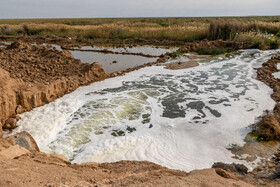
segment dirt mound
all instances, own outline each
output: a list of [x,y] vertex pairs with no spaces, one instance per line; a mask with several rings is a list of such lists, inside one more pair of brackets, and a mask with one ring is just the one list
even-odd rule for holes
[[14,123],[9,123],[15,120],[7,118],[11,117],[15,119],[15,115],[30,110],[34,108],[48,103],[74,90],[80,86],[86,85],[96,81],[99,81],[109,77],[109,75],[100,64],[96,63],[92,64],[83,64],[80,60],[74,59],[71,53],[67,51],[59,51],[54,48],[49,46],[34,45],[18,41],[20,42],[15,42],[6,48],[0,50],[0,120],[6,130],[16,127]]
[[0,50],[0,68],[1,68],[9,72],[12,78],[17,78],[21,79],[26,82],[42,82],[47,83],[62,78],[60,77],[78,76],[82,77],[86,72],[88,72],[92,65],[82,63],[80,60],[74,59],[71,53],[67,51],[57,51],[54,47],[48,46],[34,45],[26,43],[20,42],[14,42],[4,50]]
[[[273,114],[264,116],[260,122],[255,125],[254,124],[254,129],[253,133],[260,137],[261,139],[266,140],[280,140],[280,105],[276,104],[274,108]],[[257,79],[263,82],[273,89],[274,93],[270,96],[277,102],[280,102],[280,80],[275,78],[272,74],[279,71],[277,68],[277,64],[280,63],[280,57],[274,57],[262,65],[262,67],[258,69],[257,75]]]
[[171,63],[166,65],[165,68],[168,69],[177,70],[181,69],[185,69],[193,67],[199,66],[199,63],[197,61],[193,60],[192,61],[182,62]]
[[219,48],[230,48],[236,50],[240,49],[244,49],[245,48],[245,44],[240,42],[229,41],[219,40],[211,41],[205,40],[201,40],[203,41],[194,42],[185,44],[183,48],[181,49],[185,52],[196,52],[199,50],[197,49],[204,48],[210,49]]

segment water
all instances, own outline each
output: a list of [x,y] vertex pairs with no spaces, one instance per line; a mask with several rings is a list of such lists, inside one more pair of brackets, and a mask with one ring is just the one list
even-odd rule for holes
[[110,73],[124,70],[142,65],[148,63],[152,62],[156,62],[158,58],[152,57],[154,58],[150,58],[137,55],[133,55],[113,54],[107,54],[99,52],[79,51],[69,51],[73,54],[74,58],[79,59],[83,62],[86,63],[90,63],[97,62],[101,64],[104,68],[106,72]]
[[256,121],[257,117],[263,114],[264,109],[272,110],[275,103],[270,97],[272,90],[262,83],[254,79],[255,74],[253,68],[259,66],[273,55],[277,51],[243,51],[242,53],[231,58],[204,63],[197,67],[191,69],[172,71],[159,66],[149,67],[129,73],[124,76],[105,80],[79,89],[49,104],[21,115],[22,119],[18,123],[19,127],[16,131],[26,130],[35,138],[41,150],[50,153],[64,154],[74,163],[97,162],[112,162],[122,160],[147,160],[171,168],[187,171],[198,169],[209,168],[214,162],[243,163],[252,169],[255,161],[249,162],[234,159],[234,155],[228,150],[233,144],[243,145],[245,136],[250,130],[248,126]]
[[[95,51],[87,51],[69,50],[76,59],[80,59],[83,63],[89,63],[98,62],[104,67],[105,71],[109,73],[126,70],[126,69],[135,67],[140,66],[144,64],[152,62],[156,62],[159,56],[168,52],[172,52],[177,50],[177,48],[170,48],[158,47],[148,46],[126,47],[122,47],[118,48],[97,46],[83,46],[80,50],[97,50]],[[111,52],[122,53],[127,53],[125,54],[114,54],[99,52],[97,51],[103,51],[106,50]],[[155,57],[147,57],[135,54],[151,55]],[[60,46],[52,45],[52,46],[57,48],[58,50],[62,50]],[[78,49],[77,47],[73,49]]]
[[[280,72],[276,72],[277,73],[273,73],[273,75],[275,78],[280,79]],[[280,71],[280,64],[277,64],[277,69]]]
[[[159,56],[164,54],[168,52],[173,52],[177,50],[179,48],[173,47],[164,47],[160,46],[158,47],[146,45],[142,46],[138,46],[114,47],[96,46],[84,46],[79,49],[83,50],[96,50],[103,51],[105,50],[118,53],[124,53],[139,54],[155,56]],[[78,49],[79,48],[76,48],[74,49]]]

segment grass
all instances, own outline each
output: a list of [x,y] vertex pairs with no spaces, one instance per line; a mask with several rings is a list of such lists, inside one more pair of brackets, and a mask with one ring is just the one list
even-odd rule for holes
[[214,49],[206,48],[199,48],[197,51],[198,54],[201,55],[218,55],[230,52],[233,50],[229,48],[212,48]]
[[279,48],[280,44],[280,41],[278,37],[272,34],[260,33],[252,32],[248,32],[250,33],[243,33],[237,34],[237,35],[234,39],[234,41],[243,42],[248,44],[247,48],[258,48],[263,50],[270,49],[275,49]]
[[182,49],[183,48],[179,48],[179,49],[173,52],[169,53],[166,54],[173,59],[174,59],[179,56],[183,54],[184,53]]
[[[94,19],[89,18],[79,19],[30,19],[0,20],[0,35],[4,35],[21,36],[25,35],[34,36],[47,36],[70,37],[77,42],[104,43],[124,43],[128,41],[135,43],[139,41],[145,41],[152,44],[156,41],[167,44],[171,42],[175,42],[183,44],[186,42],[191,42],[206,39],[214,40],[218,39],[250,42],[252,47],[257,46],[265,48],[271,47],[276,48],[279,43],[280,33],[280,17],[274,16],[268,17],[223,17],[201,18],[98,18]],[[262,41],[260,35],[266,36],[273,35],[273,39]],[[215,51],[206,51],[204,52],[217,53],[222,50],[220,48]]]

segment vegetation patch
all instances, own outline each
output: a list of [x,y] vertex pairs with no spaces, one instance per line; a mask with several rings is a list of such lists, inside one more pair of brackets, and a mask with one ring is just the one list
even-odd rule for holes
[[[71,38],[73,42],[84,43],[107,43],[122,44],[126,43],[173,44],[183,45],[187,42],[192,42],[206,39],[215,40],[221,39],[224,40],[240,40],[240,35],[251,35],[252,32],[256,35],[271,35],[279,39],[280,35],[280,26],[279,17],[275,16],[269,17],[223,17],[201,18],[101,18],[61,19],[26,19],[4,20],[0,20],[0,35],[9,36],[21,36],[25,35],[32,36],[56,36],[66,38]],[[260,38],[256,37],[255,39],[247,39],[251,47],[259,47],[264,49],[271,48],[277,48],[278,40],[273,40],[268,44],[269,41],[262,42]]]
[[265,141],[276,140],[280,140],[280,122],[279,124],[280,119],[278,116],[274,115],[266,115],[268,116],[264,116],[261,121],[254,126],[253,135],[257,136],[259,141]]
[[246,44],[247,46],[247,48],[256,48],[264,50],[269,49],[276,49],[278,48],[280,44],[280,39],[275,36],[270,34],[258,33],[251,32],[247,33],[242,33],[235,36],[234,41],[242,42]]
[[198,54],[201,55],[218,55],[230,52],[233,50],[229,48],[199,48],[197,51]]

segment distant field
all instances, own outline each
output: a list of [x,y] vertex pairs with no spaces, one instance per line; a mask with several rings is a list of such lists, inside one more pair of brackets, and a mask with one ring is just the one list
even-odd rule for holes
[[280,36],[280,16],[275,16],[271,17],[233,17],[193,18],[95,18],[73,19],[28,19],[0,20],[0,35],[31,35],[69,37],[73,38],[78,42],[116,43],[122,43],[127,39],[131,41],[144,40],[153,42],[155,40],[168,43],[168,41],[187,42],[191,42],[206,39],[217,39],[245,41],[254,40],[255,45],[259,45],[262,39],[270,40],[277,43]]

